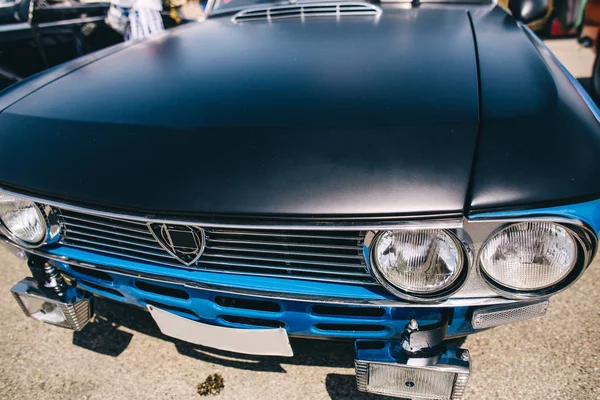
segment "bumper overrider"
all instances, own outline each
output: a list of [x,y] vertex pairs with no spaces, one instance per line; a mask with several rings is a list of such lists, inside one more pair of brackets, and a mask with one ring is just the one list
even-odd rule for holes
[[[304,337],[355,340],[357,388],[366,392],[415,399],[461,399],[471,372],[469,351],[449,345],[456,339],[496,326],[544,315],[548,307],[549,297],[576,282],[595,255],[600,217],[596,201],[555,208],[430,219],[423,218],[358,221],[270,221],[251,223],[165,219],[95,210],[2,191],[4,215],[0,222],[0,242],[28,264],[32,275],[13,286],[13,295],[27,316],[54,325],[81,331],[93,317],[93,298],[97,296],[146,309],[165,335],[196,344],[239,353],[278,356],[294,356],[288,337]],[[434,234],[437,246],[446,246],[443,271],[444,287],[427,292],[425,279],[414,270],[407,280],[383,263],[398,247],[417,249]],[[509,262],[529,256],[518,241],[521,236],[541,242],[526,251],[547,251],[552,263],[538,271],[539,253],[531,264]],[[27,213],[25,229],[18,224],[19,213]],[[7,197],[15,206],[6,213]],[[553,277],[554,269],[563,269]]]

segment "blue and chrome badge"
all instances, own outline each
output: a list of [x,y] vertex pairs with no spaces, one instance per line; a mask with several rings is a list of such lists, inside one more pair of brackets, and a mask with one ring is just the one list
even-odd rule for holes
[[184,265],[189,266],[193,264],[199,259],[203,252],[205,247],[205,234],[203,229],[198,227],[183,225],[164,224],[154,223],[148,223],[148,228],[158,243],[172,256]]

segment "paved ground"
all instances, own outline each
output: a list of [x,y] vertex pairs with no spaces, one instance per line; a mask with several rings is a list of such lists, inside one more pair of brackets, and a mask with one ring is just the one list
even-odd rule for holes
[[[243,358],[170,340],[161,336],[147,314],[117,307],[109,309],[105,303],[98,303],[99,319],[82,332],[76,333],[48,326],[25,318],[8,292],[12,284],[26,275],[28,271],[24,265],[0,249],[0,361],[0,399],[198,399],[196,385],[211,373],[220,372],[225,380],[225,390],[215,399],[380,399],[356,392],[352,367],[353,351],[350,344],[326,342],[297,341],[293,343],[297,356],[293,359]],[[473,373],[467,396],[471,400],[502,399],[600,399],[600,260],[596,260],[579,283],[553,299],[548,314],[543,318],[496,329],[470,337],[464,345],[472,351]],[[594,56],[587,50],[579,50],[573,41],[561,41],[552,45],[559,50],[557,54],[578,77],[587,76]]]
[[576,78],[585,78],[590,76],[594,59],[594,54],[592,50],[581,46],[577,43],[575,39],[563,39],[559,40],[555,40],[547,41],[545,42],[557,57]]

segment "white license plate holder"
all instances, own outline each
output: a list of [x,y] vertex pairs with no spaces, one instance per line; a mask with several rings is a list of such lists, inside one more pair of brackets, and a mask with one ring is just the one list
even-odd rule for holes
[[272,356],[281,356],[292,357],[293,353],[286,330],[281,328],[242,329],[216,326],[203,323],[185,318],[148,304],[147,308],[163,334],[181,340],[195,344],[222,350],[245,354]]

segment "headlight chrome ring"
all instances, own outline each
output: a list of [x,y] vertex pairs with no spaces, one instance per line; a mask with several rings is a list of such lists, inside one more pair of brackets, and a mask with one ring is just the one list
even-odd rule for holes
[[[469,263],[465,248],[461,242],[452,231],[443,229],[401,229],[391,231],[387,230],[376,233],[368,245],[369,265],[370,271],[377,281],[392,294],[405,300],[417,302],[438,302],[446,299],[461,288],[465,282],[469,269]],[[447,274],[438,287],[431,290],[416,289],[414,285],[404,285],[398,281],[394,282],[390,274],[384,271],[379,259],[378,248],[382,240],[390,240],[390,235],[400,235],[406,242],[399,242],[400,246],[415,246],[420,248],[412,252],[413,260],[404,259],[396,262],[397,268],[405,268],[400,274],[410,275],[406,279],[411,280],[410,274],[415,278],[421,268],[414,264],[414,257],[423,259],[426,252],[436,257],[441,257],[437,252],[439,243],[432,243],[437,240],[448,249],[450,244],[455,250],[455,265],[453,274]],[[423,235],[429,235],[432,240],[423,242]],[[431,260],[427,260],[428,264],[425,271],[432,267]],[[442,268],[437,262],[433,268]],[[430,279],[431,275],[423,278]],[[412,266],[407,265],[412,262]]]
[[46,244],[55,242],[59,239],[60,233],[60,225],[57,217],[49,206],[41,206],[33,201],[23,197],[0,194],[0,232],[4,234],[8,239],[17,245],[24,248],[36,248]]
[[[533,218],[528,220],[513,221],[502,226],[489,236],[482,245],[476,259],[476,270],[480,277],[490,289],[504,297],[512,299],[527,299],[547,297],[565,289],[575,282],[589,264],[595,252],[595,246],[588,228],[582,225]],[[508,278],[503,282],[499,277],[498,273],[490,271],[489,264],[486,271],[485,261],[481,259],[485,256],[490,244],[501,247],[493,242],[509,232],[514,235],[520,229],[524,231],[528,224],[536,224],[547,231],[551,228],[557,233],[569,239],[561,249],[555,241],[547,247],[548,243],[538,243],[534,246],[531,242],[532,238],[528,238],[530,243],[524,246],[530,246],[525,250],[521,249],[522,253],[518,253],[519,243],[511,243],[513,248],[505,254],[494,254],[495,259],[510,263],[507,259],[520,256],[527,261],[522,260],[514,266],[509,265],[507,269],[513,268],[515,273],[530,274],[534,273],[538,270],[549,270],[552,266],[541,267],[535,265],[550,259],[561,259],[557,254],[562,252],[563,261],[568,261],[567,254],[573,250],[573,260],[558,266],[563,269],[562,273],[557,273],[555,279],[544,282],[542,278],[539,287],[523,285],[519,287],[513,283],[517,280]],[[546,251],[548,254],[530,254],[537,251]],[[527,250],[529,254],[524,254]],[[529,277],[525,279],[533,279]]]

